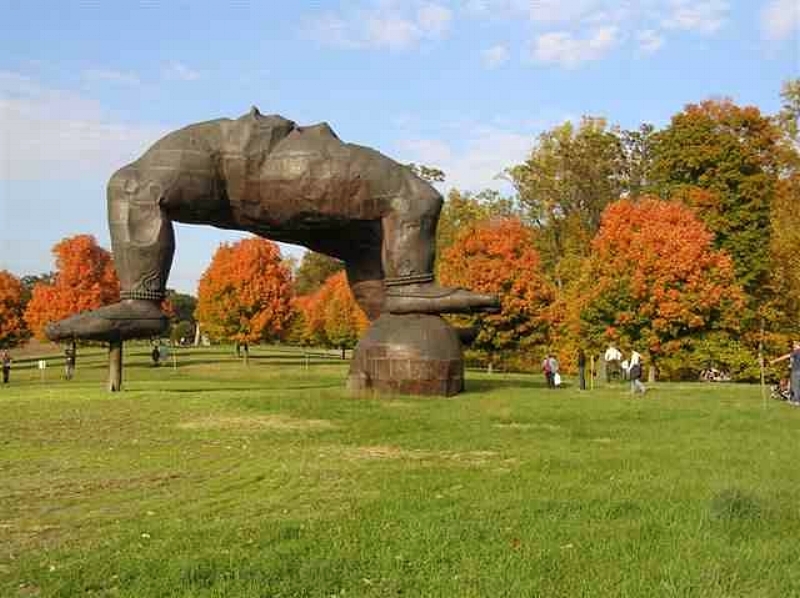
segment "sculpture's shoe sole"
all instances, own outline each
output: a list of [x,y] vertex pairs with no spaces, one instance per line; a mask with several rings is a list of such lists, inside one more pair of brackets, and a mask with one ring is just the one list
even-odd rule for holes
[[135,338],[148,338],[160,335],[168,328],[169,320],[158,308],[157,303],[150,306],[131,305],[131,303],[146,303],[144,302],[124,302],[82,313],[48,325],[45,330],[46,336],[53,341],[80,339],[110,342],[115,341],[122,341]]
[[414,289],[402,288],[386,294],[384,307],[386,311],[395,314],[422,313],[432,314],[449,313],[474,313],[481,312],[498,313],[500,309],[499,298],[495,295],[482,294],[456,288],[451,289],[435,286],[429,292],[426,288]]

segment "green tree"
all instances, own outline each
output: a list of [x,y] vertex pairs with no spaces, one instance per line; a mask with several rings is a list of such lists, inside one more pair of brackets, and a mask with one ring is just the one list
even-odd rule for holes
[[542,134],[525,162],[508,169],[507,173],[518,192],[520,201],[527,210],[531,219],[542,231],[537,237],[545,270],[555,274],[558,280],[569,273],[573,268],[557,268],[563,257],[586,255],[592,235],[599,229],[601,212],[609,203],[619,198],[624,189],[625,171],[625,156],[621,140],[602,118],[584,117],[576,128],[570,121]]
[[304,254],[300,265],[296,273],[295,280],[295,294],[299,296],[311,294],[321,287],[330,276],[344,269],[344,262],[323,254],[314,252],[309,250]]
[[621,141],[623,154],[622,174],[623,192],[632,198],[637,198],[646,193],[650,187],[653,156],[653,147],[655,136],[655,127],[650,124],[643,124],[636,130],[624,130],[619,133]]
[[406,166],[419,177],[431,183],[441,183],[445,181],[445,173],[438,168],[424,165],[418,165],[414,163],[408,163]]
[[174,322],[187,321],[193,325],[195,321],[194,314],[197,304],[197,298],[191,295],[178,292],[172,289],[168,289],[167,294],[167,299],[171,304]]
[[190,339],[193,338],[196,322],[194,314],[197,306],[197,299],[193,296],[188,294],[180,293],[172,289],[168,289],[167,294],[168,310],[171,316],[170,319],[171,323],[170,338],[174,341],[178,341],[182,338]]
[[796,78],[785,82],[782,87],[781,96],[783,103],[777,119],[779,125],[790,139],[796,143],[800,140],[800,78]]
[[[653,149],[652,177],[654,186],[662,197],[679,196],[692,204],[691,197],[702,198],[699,214],[714,234],[716,247],[723,249],[733,257],[737,278],[756,303],[762,299],[768,277],[769,265],[770,208],[774,195],[782,158],[782,141],[779,129],[755,107],[740,107],[727,100],[710,100],[699,104],[691,104],[673,117],[669,126],[657,133]],[[699,188],[707,192],[703,194],[692,193],[692,188]]]

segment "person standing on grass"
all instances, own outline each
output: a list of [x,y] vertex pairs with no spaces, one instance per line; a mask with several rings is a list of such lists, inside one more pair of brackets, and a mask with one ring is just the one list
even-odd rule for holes
[[542,362],[542,370],[544,374],[547,387],[550,388],[554,387],[553,380],[553,374],[551,368],[550,360],[550,356],[546,355]]
[[770,365],[784,360],[789,359],[791,364],[790,383],[790,398],[789,403],[795,406],[800,406],[800,341],[794,341],[792,351],[788,353],[770,361]]
[[642,360],[642,356],[636,350],[632,350],[630,358],[629,375],[631,382],[631,393],[634,394],[639,393],[644,394],[646,391],[646,387],[641,381],[643,371]]
[[75,369],[76,358],[74,349],[71,347],[67,347],[65,350],[65,376],[67,380],[71,380],[73,378]]
[[9,383],[9,379],[12,360],[8,350],[3,350],[0,354],[0,364],[2,364],[2,374],[3,384]]
[[608,346],[608,347],[604,354],[606,377],[606,383],[610,382],[612,377],[616,376],[620,377],[620,363],[623,357],[621,352],[617,349],[613,343]]
[[577,360],[579,380],[579,390],[586,390],[585,370],[586,368],[586,356],[584,350],[579,347],[577,355]]
[[550,373],[551,388],[557,387],[561,385],[561,379],[559,371],[559,363],[555,355],[551,353],[548,358]]

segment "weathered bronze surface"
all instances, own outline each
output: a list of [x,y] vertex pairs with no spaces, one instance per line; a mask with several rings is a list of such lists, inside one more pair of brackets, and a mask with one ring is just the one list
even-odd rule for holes
[[52,324],[46,332],[51,339],[86,338],[109,341],[152,336],[166,328],[167,322],[156,306],[165,297],[167,280],[174,252],[173,221],[247,231],[275,240],[298,244],[343,260],[354,296],[372,321],[383,313],[408,314],[498,310],[497,297],[436,285],[433,274],[436,227],[442,203],[442,195],[408,168],[369,148],[342,142],[326,123],[304,127],[277,115],[263,116],[255,108],[237,120],[221,119],[187,126],[160,139],[138,160],[114,173],[108,184],[108,216],[115,264],[121,285],[122,302]]
[[464,370],[461,344],[457,332],[439,316],[423,314],[403,315],[384,314],[373,324],[359,343],[351,363],[348,379],[348,389],[357,393],[436,395],[450,396],[462,392],[464,384]]

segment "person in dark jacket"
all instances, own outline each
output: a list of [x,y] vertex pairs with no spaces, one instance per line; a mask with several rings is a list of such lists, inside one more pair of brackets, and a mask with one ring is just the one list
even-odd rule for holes
[[579,347],[577,355],[577,360],[579,380],[579,390],[586,390],[585,368],[586,370],[586,356],[584,350]]

